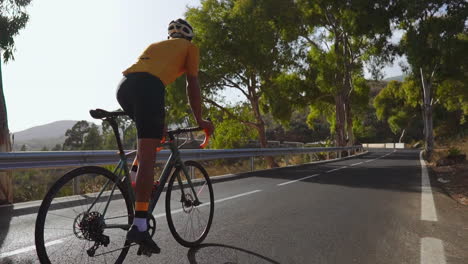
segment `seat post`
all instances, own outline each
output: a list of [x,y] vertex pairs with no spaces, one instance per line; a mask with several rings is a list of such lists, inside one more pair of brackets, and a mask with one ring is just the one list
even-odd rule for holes
[[115,119],[116,118],[107,118],[104,120],[108,121],[113,130],[117,143],[119,151],[119,154],[124,156],[125,154],[123,148],[122,142],[120,137],[120,133],[119,132],[117,123]]

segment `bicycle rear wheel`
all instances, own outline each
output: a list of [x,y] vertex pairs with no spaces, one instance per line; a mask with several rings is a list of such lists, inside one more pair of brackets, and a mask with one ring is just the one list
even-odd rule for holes
[[[129,244],[126,240],[126,234],[133,217],[133,208],[124,184],[111,172],[101,167],[87,166],[70,171],[58,180],[50,189],[46,195],[40,207],[36,221],[35,236],[36,249],[40,263],[122,263],[129,249]],[[104,214],[104,211],[108,203],[108,209]],[[110,195],[114,188],[114,192],[111,198]],[[98,197],[102,189],[102,195]]]
[[206,238],[212,223],[214,211],[214,196],[211,182],[205,169],[199,163],[192,161],[186,161],[184,164],[187,169],[195,191],[200,203],[196,203],[194,194],[188,183],[183,182],[185,178],[182,168],[177,168],[173,173],[169,182],[166,194],[166,216],[170,230],[177,242],[186,247],[194,247],[200,244]]

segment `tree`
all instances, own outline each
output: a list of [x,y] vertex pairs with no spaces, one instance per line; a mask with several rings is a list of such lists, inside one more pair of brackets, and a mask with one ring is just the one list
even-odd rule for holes
[[[260,106],[260,102],[265,91],[272,88],[272,79],[286,69],[293,62],[290,55],[292,48],[289,43],[283,40],[282,31],[275,23],[276,15],[282,15],[281,12],[286,12],[293,2],[288,0],[266,0],[260,1],[246,0],[242,1],[228,0],[222,1],[206,0],[201,2],[201,8],[189,8],[186,14],[187,20],[194,26],[196,33],[194,41],[199,47],[201,52],[200,81],[204,92],[203,96],[204,100],[213,106],[223,110],[229,118],[236,120],[256,130],[258,134],[261,147],[267,147],[267,141],[265,133],[265,124]],[[218,102],[220,92],[233,89],[244,95],[251,113],[253,114],[253,120],[245,120]],[[275,166],[273,159],[269,159],[270,166]]]
[[[14,38],[22,28],[24,28],[28,20],[28,16],[26,12],[26,6],[32,1],[28,0],[23,0],[19,1],[0,1],[0,152],[10,152],[12,148],[8,124],[6,105],[3,88],[1,66],[2,56],[2,52],[4,52],[4,61],[6,62],[11,59],[13,59],[14,43]],[[5,200],[9,202],[13,202],[12,178],[11,172],[0,172],[0,201]]]
[[400,43],[399,47],[401,53],[406,55],[410,66],[408,70],[415,79],[420,79],[421,101],[421,106],[424,123],[425,150],[428,157],[432,154],[434,146],[433,123],[433,105],[438,102],[436,95],[440,94],[437,89],[448,91],[458,89],[451,83],[447,83],[448,80],[459,80],[466,89],[467,64],[466,55],[468,51],[468,42],[466,36],[468,32],[467,26],[468,4],[465,0],[425,0],[416,2],[412,1],[404,2],[404,11],[399,18],[399,27],[406,32]]
[[84,150],[97,150],[101,148],[102,146],[103,140],[99,132],[98,126],[94,124],[91,124],[91,126],[84,137],[84,140],[82,148]]
[[43,146],[41,150],[42,151],[48,151],[50,150],[46,147],[48,146]]
[[27,149],[26,143],[25,145],[24,143],[21,147],[20,151],[26,151]]
[[413,88],[415,84],[412,80],[407,80],[403,84],[396,81],[392,81],[383,89],[380,92],[376,97],[374,101],[374,105],[378,119],[387,121],[392,132],[396,134],[400,133],[399,142],[401,143],[406,131],[410,126],[415,124],[415,120],[417,116],[417,112],[418,106],[415,101],[410,99],[408,95],[413,94],[415,89]]
[[[394,13],[394,1],[387,0],[375,1],[371,4],[365,1],[354,0],[340,1],[310,0],[297,0],[298,5],[301,12],[301,35],[305,40],[305,45],[310,46],[309,59],[310,67],[322,68],[322,74],[318,76],[318,84],[321,92],[326,91],[324,97],[332,97],[335,107],[334,112],[335,120],[334,124],[336,145],[341,146],[348,144],[353,144],[354,139],[353,132],[352,95],[355,88],[354,81],[362,76],[363,61],[379,57],[376,61],[381,63],[390,59],[391,49],[387,40],[391,35],[390,21]],[[327,102],[330,98],[324,98]]]
[[[124,149],[135,149],[137,144],[137,132],[135,123],[131,120],[129,116],[125,115],[126,116],[120,116],[116,118],[116,120],[123,146]],[[102,148],[107,149],[116,149],[117,145],[114,132],[108,122],[102,121],[102,128],[103,131],[102,136]],[[120,109],[116,111],[122,111]]]
[[54,151],[58,151],[62,150],[62,145],[61,144],[57,144],[50,150]]
[[85,135],[89,132],[90,128],[88,122],[84,120],[77,122],[72,128],[67,130],[65,134],[66,138],[63,144],[64,149],[69,150],[78,150],[82,148],[84,141]]

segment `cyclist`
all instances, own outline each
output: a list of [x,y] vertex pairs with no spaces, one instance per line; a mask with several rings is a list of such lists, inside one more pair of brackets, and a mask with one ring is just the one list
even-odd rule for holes
[[136,124],[138,137],[137,148],[137,159],[139,164],[136,176],[136,193],[135,216],[133,223],[127,234],[127,240],[138,244],[151,253],[160,253],[160,248],[152,239],[148,231],[147,218],[149,203],[153,182],[153,169],[156,158],[156,149],[159,145],[163,134],[165,114],[165,86],[171,83],[185,72],[186,76],[186,89],[191,108],[198,125],[207,130],[210,135],[214,129],[213,124],[209,121],[202,119],[200,88],[198,82],[199,50],[191,41],[194,35],[192,26],[183,19],[178,19],[169,23],[168,30],[168,39],[149,45],[139,58],[137,62],[123,72],[124,77],[117,90],[117,99],[122,108]]

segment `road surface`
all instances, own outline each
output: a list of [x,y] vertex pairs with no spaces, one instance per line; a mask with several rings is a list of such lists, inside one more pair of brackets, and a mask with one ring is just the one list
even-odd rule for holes
[[[215,200],[215,214],[211,231],[202,246],[196,249],[188,249],[178,245],[169,232],[162,203],[156,208],[157,224],[156,240],[162,249],[161,254],[150,257],[136,256],[136,247],[131,248],[124,263],[346,263],[409,263],[468,263],[468,207],[459,205],[439,189],[435,178],[429,172],[429,179],[422,171],[419,151],[403,150],[380,150],[350,159],[320,164],[311,164],[249,173],[214,184]],[[21,209],[0,208],[0,263],[38,263],[34,248],[34,224],[37,210],[34,206]],[[60,248],[60,242],[49,246]],[[87,263],[83,259],[78,263]]]

